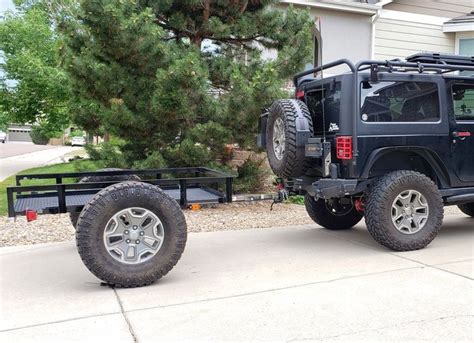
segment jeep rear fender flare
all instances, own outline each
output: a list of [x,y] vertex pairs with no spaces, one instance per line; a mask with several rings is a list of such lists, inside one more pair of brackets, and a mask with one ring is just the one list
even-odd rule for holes
[[409,153],[414,153],[423,159],[432,169],[436,174],[440,188],[449,188],[451,184],[451,180],[449,176],[449,173],[437,154],[432,150],[427,148],[414,146],[396,146],[392,147],[385,147],[374,150],[368,158],[360,178],[368,179],[371,171],[376,163],[383,157],[388,154],[396,152]]

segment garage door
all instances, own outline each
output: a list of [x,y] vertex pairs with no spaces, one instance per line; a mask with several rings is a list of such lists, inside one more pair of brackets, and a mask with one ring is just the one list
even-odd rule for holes
[[11,141],[31,142],[32,142],[30,134],[30,130],[26,129],[9,129],[8,136],[8,140]]

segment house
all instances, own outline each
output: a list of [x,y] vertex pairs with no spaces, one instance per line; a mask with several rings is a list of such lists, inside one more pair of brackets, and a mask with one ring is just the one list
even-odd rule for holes
[[31,125],[24,125],[10,124],[7,131],[7,141],[24,142],[32,142],[31,133]]
[[[383,60],[406,57],[419,52],[434,52],[454,54],[474,55],[474,0],[380,0],[281,0],[279,6],[283,9],[290,5],[301,8],[308,8],[315,21],[314,33],[315,47],[314,58],[315,64],[325,63],[342,58],[347,58],[354,62],[364,59],[378,59]],[[344,67],[333,68],[336,72],[345,71]]]

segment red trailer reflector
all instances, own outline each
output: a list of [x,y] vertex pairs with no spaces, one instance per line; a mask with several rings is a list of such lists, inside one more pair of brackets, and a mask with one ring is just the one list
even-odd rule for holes
[[336,144],[337,158],[343,160],[349,160],[353,158],[353,146],[352,137],[350,136],[338,136],[336,139]]
[[33,210],[26,210],[26,216],[27,222],[29,222],[33,221],[37,219],[37,212]]

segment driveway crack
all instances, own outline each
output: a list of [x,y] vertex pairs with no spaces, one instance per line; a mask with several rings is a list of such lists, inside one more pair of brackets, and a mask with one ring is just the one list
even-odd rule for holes
[[120,311],[128,327],[128,328],[133,340],[133,342],[138,343],[138,339],[135,333],[132,325],[124,309],[123,304],[120,298],[116,289],[114,288],[112,288],[116,297],[118,303],[120,308]]

